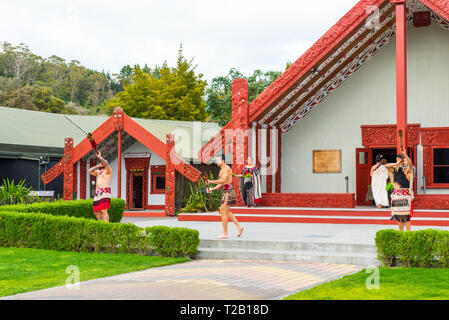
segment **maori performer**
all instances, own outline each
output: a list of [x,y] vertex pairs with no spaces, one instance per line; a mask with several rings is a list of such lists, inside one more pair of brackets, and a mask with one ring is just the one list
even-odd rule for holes
[[223,228],[223,234],[216,239],[228,239],[228,221],[230,220],[235,223],[238,230],[237,237],[240,237],[244,229],[239,223],[235,216],[231,213],[229,206],[231,205],[235,205],[236,203],[235,189],[232,183],[232,169],[224,162],[225,158],[223,154],[222,156],[216,158],[216,164],[220,167],[219,178],[218,180],[206,180],[206,185],[213,184],[217,185],[213,188],[207,188],[207,192],[209,193],[215,190],[222,188],[223,192],[222,196],[221,205],[219,211],[221,215]]
[[373,165],[370,171],[371,179],[371,187],[373,195],[374,200],[377,208],[384,208],[389,207],[389,203],[388,194],[386,187],[388,177],[388,171],[382,162],[383,160],[386,161],[381,154],[377,154],[375,160],[377,164]]
[[239,178],[243,178],[241,190],[243,200],[248,207],[256,206],[262,202],[262,195],[260,179],[260,173],[259,169],[256,164],[253,164],[252,157],[248,157],[246,166],[243,169],[241,174],[234,175]]
[[108,161],[103,158],[100,152],[97,148],[97,144],[93,138],[91,133],[89,133],[88,138],[91,143],[92,147],[96,150],[96,155],[100,162],[99,164],[89,169],[88,172],[91,175],[96,177],[96,188],[94,200],[93,205],[93,210],[95,215],[99,221],[104,221],[109,222],[109,216],[107,211],[110,207],[110,201],[112,197],[111,191],[111,187],[112,171]]
[[402,153],[397,155],[396,158],[397,162],[384,165],[390,172],[390,176],[394,189],[391,198],[391,210],[392,216],[391,220],[398,220],[399,230],[403,231],[405,226],[407,231],[411,231],[411,224],[410,219],[412,215],[412,204],[413,196],[412,192],[414,169],[411,159],[407,156],[406,152],[402,148]]

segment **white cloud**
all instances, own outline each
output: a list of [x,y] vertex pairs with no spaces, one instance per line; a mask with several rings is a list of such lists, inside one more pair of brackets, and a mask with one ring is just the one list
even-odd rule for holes
[[269,1],[265,0],[192,0],[141,1],[131,0],[124,1],[84,0],[51,0],[29,1],[1,1],[0,40],[16,44],[23,42],[29,46],[31,51],[43,57],[56,55],[69,61],[73,59],[92,69],[118,72],[124,64],[161,65],[165,59],[171,65],[175,64],[179,43],[183,45],[186,58],[196,57],[194,61],[207,80],[219,75],[225,75],[232,66],[247,75],[254,70],[284,70],[287,60],[294,61],[355,4],[357,0],[324,0],[320,1],[288,0]]

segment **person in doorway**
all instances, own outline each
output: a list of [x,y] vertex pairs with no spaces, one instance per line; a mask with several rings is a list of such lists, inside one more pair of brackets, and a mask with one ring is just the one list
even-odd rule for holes
[[100,152],[97,149],[96,154],[100,162],[99,164],[89,169],[88,172],[91,175],[96,177],[96,188],[94,200],[93,205],[93,210],[95,215],[99,221],[104,221],[109,222],[109,216],[107,211],[110,207],[110,201],[112,197],[110,184],[111,184],[112,175],[112,171],[108,162],[108,161],[103,158]]
[[399,231],[404,231],[404,225],[407,231],[411,231],[411,221],[410,223],[412,198],[411,189],[411,184],[414,172],[413,163],[404,150],[402,150],[402,153],[396,156],[397,163],[389,163],[384,166],[391,172],[391,176],[393,177],[392,182],[394,189],[391,198],[391,206],[392,220],[398,221]]
[[253,163],[252,157],[247,157],[247,163],[243,169],[241,174],[234,175],[239,178],[243,178],[243,182],[242,195],[243,200],[248,207],[256,206],[262,202],[262,196],[260,178],[260,173],[259,169],[257,165]]
[[209,193],[215,190],[222,188],[223,192],[220,206],[219,211],[221,215],[222,223],[223,227],[223,231],[222,235],[217,237],[217,239],[228,239],[228,221],[230,220],[235,223],[238,230],[237,237],[240,237],[244,229],[239,223],[235,216],[231,213],[230,206],[236,204],[236,199],[235,190],[232,181],[232,169],[225,163],[225,159],[224,155],[221,156],[216,158],[216,164],[220,167],[219,178],[218,180],[206,180],[206,185],[213,184],[217,185],[213,188],[207,188],[207,192]]
[[379,154],[375,157],[376,164],[372,166],[370,173],[371,179],[371,185],[374,201],[377,208],[382,208],[389,207],[388,194],[386,188],[387,181],[388,177],[388,170],[381,162],[383,159],[383,155]]

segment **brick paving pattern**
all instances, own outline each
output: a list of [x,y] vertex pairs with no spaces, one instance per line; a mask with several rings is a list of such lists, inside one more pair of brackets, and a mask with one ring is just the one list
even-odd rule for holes
[[[62,300],[66,299],[73,300],[80,299],[93,300],[97,299],[162,300],[254,300],[277,299],[306,288],[362,270],[363,266],[307,262],[285,261],[223,260],[195,260],[186,263],[149,269],[110,277],[81,282],[78,289],[69,289],[64,286],[10,296],[3,299],[29,299],[48,300],[55,299]],[[82,269],[80,275],[82,281]]]

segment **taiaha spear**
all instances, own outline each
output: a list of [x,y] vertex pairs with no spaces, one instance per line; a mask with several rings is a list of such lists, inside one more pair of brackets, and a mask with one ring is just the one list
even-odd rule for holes
[[403,131],[401,130],[399,130],[398,133],[400,141],[401,151],[403,150]]
[[92,133],[88,133],[79,126],[65,115],[63,116],[76,127],[80,130],[87,135],[87,137],[90,142],[93,149],[97,152],[98,150],[98,146],[93,137]]

